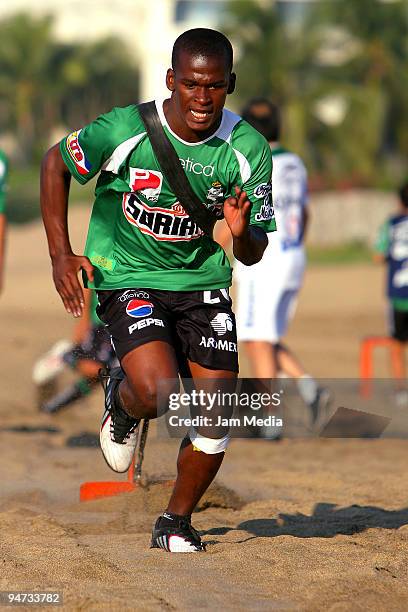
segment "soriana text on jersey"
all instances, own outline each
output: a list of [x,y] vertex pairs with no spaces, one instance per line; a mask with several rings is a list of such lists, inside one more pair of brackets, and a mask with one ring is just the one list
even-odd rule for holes
[[173,241],[187,241],[201,237],[203,233],[196,223],[189,217],[179,202],[173,204],[171,208],[152,207],[140,200],[135,194],[129,193],[125,193],[123,197],[123,211],[126,218],[129,223],[136,226],[140,231],[151,236],[156,240]]

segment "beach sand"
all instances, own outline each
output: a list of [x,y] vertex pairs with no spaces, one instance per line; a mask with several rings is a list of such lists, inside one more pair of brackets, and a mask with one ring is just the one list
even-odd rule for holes
[[[73,322],[65,313],[52,284],[45,239],[41,225],[37,223],[10,231],[6,286],[0,298],[1,356],[0,409],[1,413],[0,512],[0,590],[60,591],[67,610],[219,610],[404,610],[408,604],[408,510],[407,441],[400,439],[341,439],[299,438],[270,442],[263,440],[233,440],[218,476],[216,489],[207,494],[193,520],[207,545],[207,554],[173,555],[149,548],[152,523],[166,504],[170,489],[165,480],[174,478],[178,441],[159,438],[153,425],[146,449],[144,475],[151,485],[120,496],[79,503],[79,486],[84,481],[125,479],[107,469],[98,447],[69,446],[73,437],[86,433],[97,436],[103,395],[99,388],[90,397],[53,417],[39,414],[31,373],[33,362],[58,339],[70,336]],[[366,334],[385,333],[382,292],[383,270],[367,265],[310,268],[288,341],[311,372],[320,377],[358,377],[359,340]],[[85,209],[75,208],[71,216],[74,248],[81,248],[87,217]],[[386,357],[380,353],[375,364],[379,373],[386,376]],[[249,374],[248,364],[242,359],[242,374]]]

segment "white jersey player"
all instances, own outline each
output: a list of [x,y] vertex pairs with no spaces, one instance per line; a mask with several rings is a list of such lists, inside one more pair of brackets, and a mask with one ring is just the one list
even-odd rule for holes
[[[271,147],[273,163],[272,186],[277,232],[268,235],[268,245],[260,262],[250,268],[237,261],[234,267],[234,279],[238,282],[237,307],[237,334],[250,359],[253,375],[257,378],[274,378],[281,372],[297,381],[300,394],[311,410],[313,427],[318,427],[324,422],[329,395],[326,389],[319,388],[316,382],[303,368],[297,359],[282,342],[295,309],[297,295],[302,285],[306,261],[304,246],[304,238],[308,217],[307,171],[299,156],[284,149],[279,143],[280,121],[278,108],[267,99],[258,98],[251,101],[242,114],[243,118],[264,135]],[[219,242],[225,242],[220,232]]]
[[239,284],[237,320],[238,328],[238,339],[242,341],[259,340],[277,344],[286,333],[289,321],[294,310],[297,294],[302,284],[305,266],[305,256],[303,239],[307,216],[307,174],[303,163],[299,157],[276,144],[272,149],[273,169],[273,180],[272,191],[275,208],[275,215],[278,231],[272,236],[268,237],[269,243],[261,262],[250,268],[237,262],[234,274]]

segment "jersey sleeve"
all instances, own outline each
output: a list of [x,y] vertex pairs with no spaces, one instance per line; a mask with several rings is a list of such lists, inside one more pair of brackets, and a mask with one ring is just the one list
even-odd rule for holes
[[7,184],[8,168],[8,164],[6,156],[0,152],[0,214],[3,214],[5,212],[6,198]]
[[387,221],[382,224],[379,230],[374,246],[374,250],[378,253],[386,257],[388,255],[389,247],[389,222]]
[[79,183],[84,184],[98,174],[115,149],[121,141],[125,140],[128,135],[120,128],[123,124],[119,115],[121,109],[114,109],[108,113],[102,115],[92,122],[83,128],[71,133],[60,142],[60,150],[64,161],[72,175]]
[[252,205],[250,221],[250,225],[255,225],[261,227],[266,232],[271,232],[276,230],[276,225],[272,197],[272,155],[268,142],[255,130],[243,121],[241,124],[241,135],[239,141],[233,144],[234,149],[239,163],[243,190],[245,190]]

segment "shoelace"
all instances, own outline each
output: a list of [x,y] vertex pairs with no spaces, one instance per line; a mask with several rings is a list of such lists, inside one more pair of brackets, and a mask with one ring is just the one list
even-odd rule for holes
[[[114,408],[111,402],[111,406],[108,410],[111,416],[110,431],[111,439],[115,442],[121,444],[126,444],[126,441],[135,430],[139,423],[139,421],[130,416],[121,408],[116,407]],[[111,374],[107,368],[99,370],[98,376],[105,394],[106,394],[108,385],[112,379]]]
[[125,411],[120,408],[116,408],[111,411],[111,420],[110,429],[111,437],[116,443],[125,444],[127,440],[134,431],[138,425],[139,421],[128,415]]
[[101,385],[104,392],[106,392],[107,388],[108,385],[111,380],[121,380],[121,376],[114,375],[115,370],[117,370],[117,367],[112,370],[111,370],[107,367],[105,368],[101,368],[98,372],[98,379]]
[[[191,533],[192,538],[191,538],[196,546],[203,548],[203,544],[198,533],[194,528],[189,522],[184,520],[180,520],[179,523],[179,528],[182,533],[184,529],[184,531],[188,532],[189,537]],[[182,534],[186,536],[187,534],[184,533]]]

